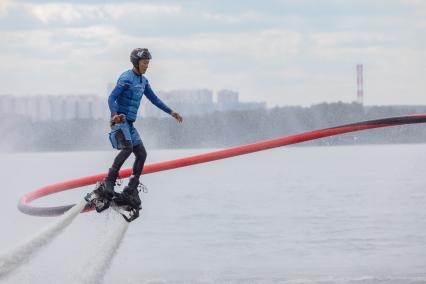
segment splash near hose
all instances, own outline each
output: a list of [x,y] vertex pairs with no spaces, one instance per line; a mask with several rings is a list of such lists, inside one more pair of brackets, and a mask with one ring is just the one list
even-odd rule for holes
[[[188,157],[146,165],[142,173],[146,174],[178,168],[203,163],[232,157],[298,143],[335,135],[364,130],[378,128],[410,124],[426,123],[426,114],[415,114],[404,116],[387,118],[367,121],[307,132],[303,133],[259,142],[225,149]],[[105,177],[106,173],[84,177],[55,184],[42,187],[21,197],[18,204],[19,210],[26,214],[37,216],[55,216],[60,215],[70,209],[73,205],[69,205],[56,207],[37,207],[30,205],[30,202],[41,197],[67,190],[94,184]],[[125,178],[131,175],[132,169],[125,169],[120,171],[119,178]],[[91,210],[86,208],[83,212]]]

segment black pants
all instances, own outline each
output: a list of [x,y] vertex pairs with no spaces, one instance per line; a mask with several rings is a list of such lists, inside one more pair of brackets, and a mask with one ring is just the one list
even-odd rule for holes
[[118,172],[124,163],[131,154],[133,152],[135,156],[135,161],[133,165],[133,173],[132,173],[135,177],[139,178],[142,172],[147,155],[147,153],[143,144],[141,144],[134,146],[130,140],[126,140],[122,132],[118,131],[116,134],[117,141],[124,146],[114,160],[111,168]]

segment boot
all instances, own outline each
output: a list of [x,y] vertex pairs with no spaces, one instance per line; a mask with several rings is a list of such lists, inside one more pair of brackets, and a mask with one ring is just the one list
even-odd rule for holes
[[107,177],[106,176],[102,182],[102,185],[104,185],[100,187],[101,191],[101,193],[104,197],[105,198],[110,201],[114,196],[114,189],[118,175],[118,171],[110,167]]
[[119,203],[126,204],[130,206],[135,209],[140,209],[141,204],[141,200],[139,196],[138,190],[139,182],[139,176],[134,176],[133,174],[130,179],[128,185],[124,188],[122,193],[116,198]]

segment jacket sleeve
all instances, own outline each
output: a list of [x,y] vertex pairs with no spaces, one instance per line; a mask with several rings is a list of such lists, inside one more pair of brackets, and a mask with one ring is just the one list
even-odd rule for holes
[[169,114],[173,113],[172,112],[172,109],[171,109],[157,97],[151,88],[149,83],[148,81],[145,87],[144,93],[146,96],[151,102],[153,104],[160,109]]
[[113,90],[112,91],[108,98],[108,103],[111,114],[111,115],[116,114],[118,109],[117,100],[121,93],[125,91],[125,90],[129,88],[129,83],[124,80],[123,80],[120,78],[117,83],[117,84]]

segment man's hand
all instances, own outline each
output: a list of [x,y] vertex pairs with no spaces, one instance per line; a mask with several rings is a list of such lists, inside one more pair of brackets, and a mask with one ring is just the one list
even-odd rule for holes
[[120,123],[124,122],[126,116],[124,115],[126,114],[116,114],[112,116],[111,121],[111,122],[116,123]]
[[178,113],[176,112],[172,112],[171,115],[172,116],[179,122],[181,123],[183,120],[182,116]]

